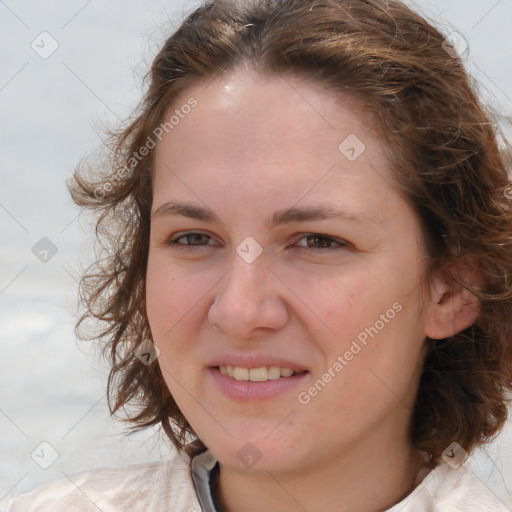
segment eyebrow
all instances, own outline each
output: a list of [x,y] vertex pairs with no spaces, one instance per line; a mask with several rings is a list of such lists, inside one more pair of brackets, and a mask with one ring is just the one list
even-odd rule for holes
[[[293,207],[277,211],[266,221],[271,230],[280,225],[296,222],[301,222],[334,218],[340,218],[351,222],[379,224],[374,218],[361,212],[353,212],[337,209],[330,206],[322,205],[299,208]],[[152,214],[152,218],[156,218],[164,215],[178,215],[210,223],[224,223],[215,212],[208,208],[181,202],[167,202],[156,209]]]

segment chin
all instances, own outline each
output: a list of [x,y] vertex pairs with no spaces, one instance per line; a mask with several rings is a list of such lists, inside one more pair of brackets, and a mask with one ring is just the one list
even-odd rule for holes
[[256,471],[285,471],[300,465],[301,456],[297,451],[297,443],[293,443],[288,440],[285,442],[277,438],[271,439],[262,435],[259,436],[246,436],[230,437],[220,442],[214,442],[206,445],[212,452],[221,464],[233,471],[241,472]]

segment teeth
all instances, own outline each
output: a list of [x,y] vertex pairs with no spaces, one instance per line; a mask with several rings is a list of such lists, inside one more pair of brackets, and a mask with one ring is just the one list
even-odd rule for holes
[[249,380],[252,381],[260,382],[268,380],[268,373],[267,368],[263,367],[259,368],[253,368],[249,370]]
[[283,377],[289,377],[295,374],[295,370],[288,368],[282,368],[275,366],[270,367],[248,368],[228,366],[218,366],[221,373],[240,381],[244,381],[263,382],[269,380],[274,380]]
[[279,367],[273,366],[269,368],[267,373],[268,377],[268,379],[274,380],[281,377],[281,370]]
[[249,380],[249,369],[240,367],[234,367],[233,370],[233,377],[237,380],[245,380],[245,381]]

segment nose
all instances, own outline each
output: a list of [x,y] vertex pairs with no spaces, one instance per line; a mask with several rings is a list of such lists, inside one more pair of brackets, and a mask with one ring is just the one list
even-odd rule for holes
[[221,330],[228,339],[245,340],[253,339],[267,330],[276,330],[281,328],[288,322],[289,314],[284,298],[280,295],[283,285],[270,270],[262,257],[251,263],[247,263],[235,254],[232,269],[220,283],[215,299],[209,310],[208,317],[209,322],[217,329]]

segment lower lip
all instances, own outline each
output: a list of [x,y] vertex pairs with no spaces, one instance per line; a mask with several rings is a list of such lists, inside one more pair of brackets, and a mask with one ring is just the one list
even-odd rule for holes
[[210,368],[209,372],[213,380],[224,394],[233,399],[237,399],[242,401],[251,400],[260,400],[274,397],[291,389],[301,383],[307,376],[308,372],[298,374],[288,377],[282,377],[277,379],[260,382],[246,381],[239,381],[220,372],[219,368]]

